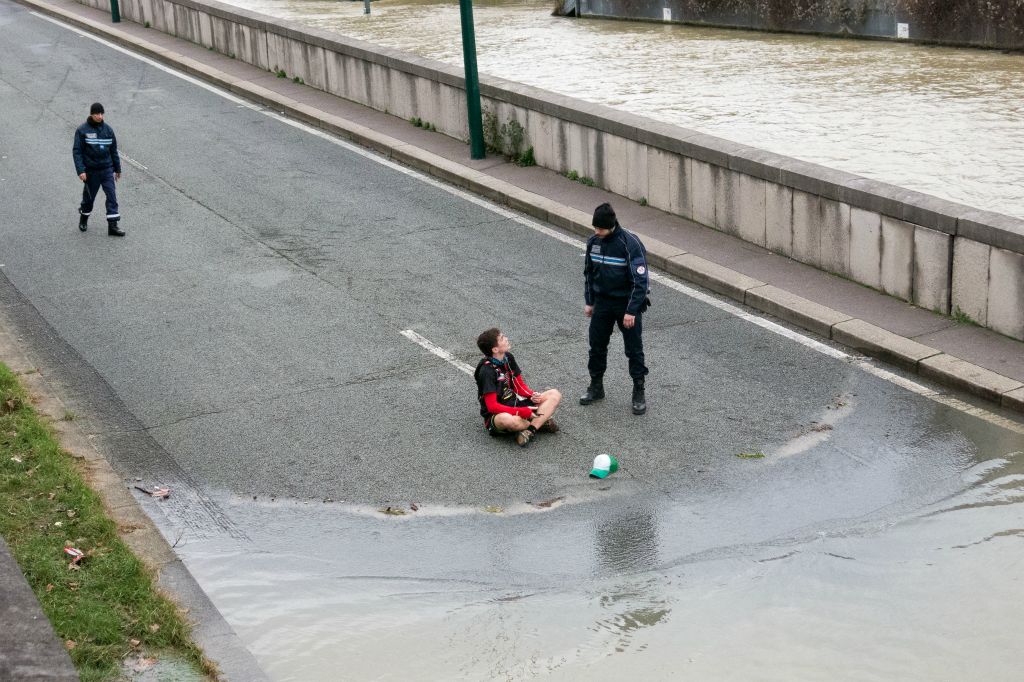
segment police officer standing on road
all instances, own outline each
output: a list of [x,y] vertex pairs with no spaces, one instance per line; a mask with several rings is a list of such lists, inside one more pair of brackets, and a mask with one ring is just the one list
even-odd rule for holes
[[115,181],[121,177],[121,167],[115,134],[111,127],[104,122],[104,109],[101,103],[93,103],[90,109],[90,114],[85,123],[78,127],[74,134],[73,157],[78,177],[84,184],[82,200],[79,210],[80,215],[79,228],[83,232],[87,230],[88,218],[92,211],[94,202],[100,188],[104,190],[106,202],[106,216],[108,224],[108,236],[124,236],[125,232],[118,228],[118,222],[120,217],[116,195]]
[[610,204],[604,203],[595,209],[592,222],[595,233],[587,240],[585,266],[585,316],[590,317],[589,334],[589,357],[588,366],[591,382],[586,392],[580,399],[580,404],[587,405],[604,398],[603,376],[607,365],[607,350],[613,329],[617,325],[622,334],[631,377],[634,383],[632,398],[632,412],[639,416],[646,412],[645,389],[645,376],[649,373],[645,363],[642,338],[642,314],[650,304],[648,296],[649,282],[645,248],[637,236],[621,227]]

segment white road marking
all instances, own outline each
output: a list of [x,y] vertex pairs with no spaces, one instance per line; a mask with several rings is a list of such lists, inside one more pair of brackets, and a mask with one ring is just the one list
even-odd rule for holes
[[120,151],[118,153],[119,157],[120,157],[126,161],[131,165],[144,171],[148,171],[148,168],[137,161]]
[[474,368],[466,363],[461,361],[448,351],[440,347],[411,329],[407,329],[399,333],[455,367],[461,371],[471,376],[474,374]]
[[[583,250],[586,243],[575,236],[567,235],[494,203],[382,157],[377,153],[336,137],[331,134],[286,117],[277,112],[237,97],[216,86],[204,82],[84,31],[34,11],[32,15],[88,38],[213,93],[228,100],[325,140],[377,163],[449,193],[559,241]],[[825,355],[848,363],[906,390],[1013,431],[1024,434],[1024,425],[925,386],[917,382],[876,366],[863,357],[852,355],[815,339],[742,309],[732,303],[696,289],[662,274],[652,272],[649,277],[655,282],[784,337]],[[472,368],[412,330],[404,330],[402,334],[468,374],[472,374]]]

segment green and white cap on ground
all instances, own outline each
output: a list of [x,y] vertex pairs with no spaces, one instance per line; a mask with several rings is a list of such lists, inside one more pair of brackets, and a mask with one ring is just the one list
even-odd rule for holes
[[607,454],[600,454],[594,458],[592,470],[589,472],[591,477],[602,479],[617,471],[618,469],[618,462],[615,457]]

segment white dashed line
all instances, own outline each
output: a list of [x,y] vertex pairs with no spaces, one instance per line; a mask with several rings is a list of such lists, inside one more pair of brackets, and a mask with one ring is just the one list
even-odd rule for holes
[[409,328],[399,333],[455,367],[461,371],[471,376],[474,374],[474,368],[458,359],[453,354],[438,346],[429,340]]

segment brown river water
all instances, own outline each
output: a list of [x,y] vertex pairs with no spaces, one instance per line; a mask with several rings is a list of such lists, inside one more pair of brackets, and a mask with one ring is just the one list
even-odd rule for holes
[[[474,4],[479,71],[620,109],[992,211],[1024,218],[1024,55],[978,50],[617,21],[552,17],[550,0],[493,0]],[[380,0],[372,3],[372,14],[363,15],[363,3],[329,0],[232,0],[232,4],[459,66],[462,62],[458,2],[429,0]]]

